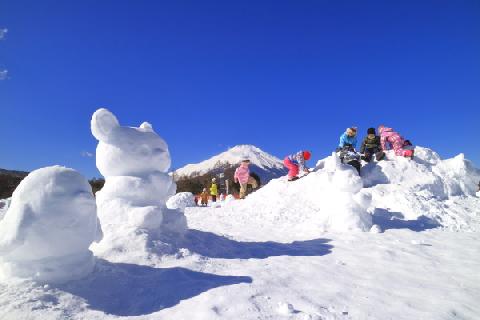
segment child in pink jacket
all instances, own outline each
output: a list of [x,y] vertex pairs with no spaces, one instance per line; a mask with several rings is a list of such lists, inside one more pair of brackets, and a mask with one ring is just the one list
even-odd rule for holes
[[381,148],[385,151],[389,149],[389,145],[392,148],[397,156],[413,157],[413,150],[404,148],[411,145],[408,140],[403,139],[398,132],[396,132],[391,128],[386,127],[382,125],[378,129],[380,136],[380,140]]
[[256,180],[252,177],[250,176],[250,172],[248,167],[250,161],[248,160],[243,160],[240,165],[235,171],[234,177],[234,181],[239,183],[240,185],[240,199],[244,199],[247,193],[247,185],[250,184],[252,185],[253,189],[257,189],[257,184]]

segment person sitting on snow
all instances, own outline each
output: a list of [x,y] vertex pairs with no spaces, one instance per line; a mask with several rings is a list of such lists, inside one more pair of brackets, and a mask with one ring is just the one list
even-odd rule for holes
[[374,154],[378,162],[384,158],[385,154],[381,149],[380,136],[376,136],[375,128],[369,128],[367,131],[367,135],[362,142],[360,149],[360,153],[365,154],[361,158],[367,162],[371,161]]
[[299,178],[298,176],[299,172],[303,172],[306,176],[309,172],[308,168],[305,166],[305,162],[311,158],[311,153],[308,151],[300,151],[296,153],[285,157],[284,162],[285,167],[289,168],[288,177],[288,181],[293,181]]
[[380,141],[382,150],[385,151],[392,148],[397,156],[401,156],[413,158],[414,150],[407,148],[412,145],[409,140],[402,138],[398,132],[396,132],[391,128],[381,125],[378,129],[380,136]]
[[346,129],[346,130],[340,137],[340,141],[338,147],[336,151],[339,151],[346,146],[349,145],[356,149],[357,145],[357,127],[350,127]]
[[216,178],[212,178],[212,183],[210,189],[210,193],[212,200],[212,202],[216,202],[216,200],[218,193],[218,188],[216,182]]
[[239,182],[240,186],[240,199],[244,199],[246,197],[247,193],[247,188],[248,184],[252,185],[252,188],[255,189],[258,187],[257,182],[254,178],[250,176],[249,165],[250,161],[247,159],[243,159],[239,167],[235,170],[234,179],[235,183]]
[[209,193],[208,193],[206,188],[203,188],[203,192],[200,195],[201,201],[201,205],[204,206],[204,205],[206,206],[208,205]]
[[338,155],[342,163],[350,165],[354,167],[357,171],[360,176],[361,163],[360,160],[360,154],[356,152],[356,151],[353,146],[349,144],[345,144],[345,146],[338,151]]

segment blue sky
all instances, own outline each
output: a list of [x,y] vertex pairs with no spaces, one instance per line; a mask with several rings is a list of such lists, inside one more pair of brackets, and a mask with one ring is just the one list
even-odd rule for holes
[[237,144],[253,144],[279,157],[303,149],[311,149],[315,160],[330,154],[346,126],[358,125],[361,138],[368,127],[383,124],[393,127],[416,144],[434,149],[444,158],[463,152],[478,166],[480,162],[478,135],[480,112],[480,1],[320,1],[16,1],[1,0],[0,5],[0,29],[8,28],[0,41],[0,71],[9,70],[6,78],[0,81],[0,168],[31,170],[47,165],[60,164],[75,168],[88,177],[99,176],[94,157],[88,157],[87,153],[95,154],[96,142],[90,132],[90,117],[97,108],[106,107],[116,114],[122,124],[135,127],[148,120],[169,144],[174,167],[198,162]]

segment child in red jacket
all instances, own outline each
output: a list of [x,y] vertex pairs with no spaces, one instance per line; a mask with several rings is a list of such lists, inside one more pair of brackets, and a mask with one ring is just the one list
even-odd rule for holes
[[308,169],[305,165],[305,161],[309,160],[311,157],[311,153],[308,151],[300,151],[296,153],[285,157],[284,161],[284,165],[289,169],[288,176],[288,181],[293,181],[299,178],[298,175],[301,170],[305,175],[309,173]]

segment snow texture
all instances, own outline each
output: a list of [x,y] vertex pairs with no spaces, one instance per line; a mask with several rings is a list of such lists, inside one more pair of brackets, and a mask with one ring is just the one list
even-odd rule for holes
[[167,202],[166,203],[167,208],[172,209],[179,209],[182,211],[184,211],[186,207],[192,207],[196,206],[194,196],[191,192],[181,192],[169,198]]
[[94,266],[94,259],[89,247],[93,241],[100,241],[102,234],[97,218],[95,201],[88,181],[73,169],[57,166],[38,169],[32,172],[23,180],[14,192],[11,199],[11,203],[4,217],[0,222],[0,276],[4,281],[11,278],[32,279],[41,282],[48,282],[57,283],[80,278],[91,272]]
[[168,147],[165,141],[153,131],[152,126],[146,122],[142,123],[139,128],[121,126],[115,116],[109,111],[105,109],[99,109],[92,115],[91,128],[93,134],[99,141],[96,152],[96,162],[99,170],[105,178],[105,184],[101,191],[96,193],[98,213],[105,235],[103,241],[92,247],[96,254],[103,256],[109,255],[118,260],[129,259],[128,254],[147,255],[152,253],[161,254],[174,252],[176,241],[181,238],[186,229],[186,218],[181,210],[170,209],[166,208],[166,202],[175,192],[176,186],[172,178],[167,172],[170,167],[171,161]]

